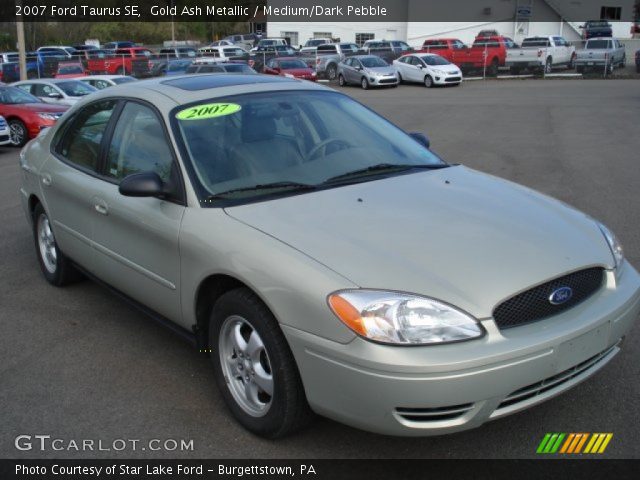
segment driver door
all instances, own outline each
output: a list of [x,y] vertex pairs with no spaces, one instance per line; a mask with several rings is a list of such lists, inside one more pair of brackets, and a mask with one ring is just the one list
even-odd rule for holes
[[95,190],[92,200],[95,214],[94,229],[94,246],[96,250],[96,270],[100,278],[132,298],[174,321],[180,321],[180,280],[179,235],[182,218],[185,208],[183,199],[178,196],[171,194],[164,198],[146,197],[141,198],[124,196],[119,193],[118,186],[121,180],[130,174],[153,171],[158,174],[166,186],[173,186],[170,191],[182,191],[182,183],[172,146],[168,139],[163,122],[151,106],[135,101],[126,101],[118,118],[105,155],[102,176],[103,180]]

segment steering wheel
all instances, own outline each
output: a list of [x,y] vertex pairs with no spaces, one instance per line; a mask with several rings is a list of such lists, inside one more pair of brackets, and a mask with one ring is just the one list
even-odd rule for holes
[[309,161],[313,159],[322,148],[326,151],[326,147],[330,144],[335,143],[341,146],[341,149],[351,148],[352,146],[350,143],[342,139],[335,138],[331,137],[326,139],[322,141],[311,149],[306,156],[306,161]]

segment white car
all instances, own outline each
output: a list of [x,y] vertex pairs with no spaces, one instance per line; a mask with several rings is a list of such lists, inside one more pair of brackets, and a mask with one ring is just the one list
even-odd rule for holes
[[37,49],[37,52],[50,52],[58,54],[64,56],[71,57],[77,52],[74,48],[70,46],[42,46]]
[[13,83],[12,85],[17,87],[39,98],[47,103],[63,105],[73,105],[86,96],[98,90],[94,87],[77,79],[32,79]]
[[4,117],[0,116],[0,146],[8,145],[11,143],[10,134],[10,130],[9,126]]
[[413,82],[422,83],[428,88],[438,85],[459,85],[463,80],[463,76],[459,67],[451,63],[439,55],[426,53],[417,53],[403,56],[392,62],[399,76],[400,82]]
[[133,77],[124,75],[94,75],[90,76],[87,76],[77,79],[99,90],[113,86],[121,84],[126,83],[137,81],[137,79]]
[[248,58],[249,52],[238,46],[220,46],[214,47],[208,46],[210,47],[202,47],[198,49],[198,55],[225,60],[233,59]]

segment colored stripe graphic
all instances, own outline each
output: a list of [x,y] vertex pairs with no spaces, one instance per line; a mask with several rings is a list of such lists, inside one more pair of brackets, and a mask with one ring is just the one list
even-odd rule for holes
[[546,433],[537,448],[536,453],[541,454],[578,454],[582,453],[589,454],[603,454],[613,437],[613,433],[550,433]]

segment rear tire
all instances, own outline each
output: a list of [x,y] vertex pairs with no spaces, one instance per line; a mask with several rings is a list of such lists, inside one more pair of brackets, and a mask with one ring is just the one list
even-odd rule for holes
[[326,68],[327,78],[330,80],[335,80],[337,75],[337,68],[335,64],[331,64]]
[[60,287],[77,281],[81,278],[81,274],[76,270],[72,263],[58,248],[49,218],[41,204],[37,203],[33,213],[33,233],[36,251],[40,267],[45,278],[50,284]]
[[577,55],[573,54],[570,60],[570,61],[567,66],[568,69],[573,70],[575,67],[575,62],[576,56]]
[[548,57],[545,62],[544,70],[544,74],[548,74],[552,73],[552,68],[553,64],[552,61],[552,57]]
[[491,63],[487,72],[488,75],[492,77],[497,77],[499,69],[499,62],[498,58],[493,58],[492,62]]
[[21,120],[17,119],[13,119],[8,122],[10,133],[10,140],[12,145],[17,147],[21,147],[25,145],[29,139],[28,136],[28,131],[25,125]]
[[278,323],[270,311],[256,295],[247,288],[240,288],[223,294],[214,305],[209,324],[209,337],[215,380],[229,409],[240,424],[253,433],[268,438],[279,438],[306,426],[313,417],[307,401],[295,361]]
[[520,73],[520,68],[516,67],[511,67],[510,70],[510,74],[513,75],[519,75]]

